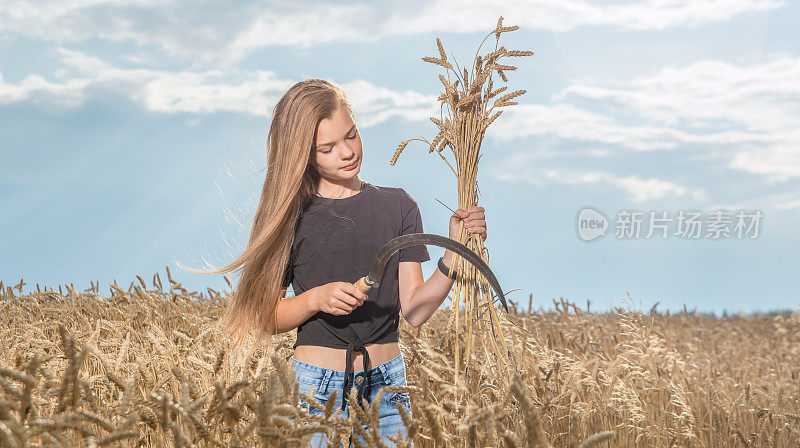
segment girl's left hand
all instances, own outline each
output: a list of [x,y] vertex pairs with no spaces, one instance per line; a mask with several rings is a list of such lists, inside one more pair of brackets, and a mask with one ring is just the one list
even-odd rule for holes
[[466,211],[462,209],[457,209],[455,214],[451,215],[449,227],[449,237],[455,240],[457,239],[459,230],[460,222],[464,220],[464,226],[470,233],[479,234],[485,242],[487,238],[487,234],[485,216],[485,209],[479,206],[475,206]]

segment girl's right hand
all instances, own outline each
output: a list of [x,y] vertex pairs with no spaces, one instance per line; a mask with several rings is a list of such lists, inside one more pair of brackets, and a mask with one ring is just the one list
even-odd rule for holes
[[367,294],[360,291],[354,284],[347,282],[331,282],[318,287],[319,291],[317,298],[316,308],[320,311],[334,315],[346,315],[351,313],[354,309],[362,304],[368,298]]

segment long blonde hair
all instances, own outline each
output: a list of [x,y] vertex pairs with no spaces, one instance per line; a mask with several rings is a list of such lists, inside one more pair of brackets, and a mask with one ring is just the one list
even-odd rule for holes
[[259,338],[277,334],[277,305],[281,298],[283,275],[288,262],[297,222],[305,205],[317,192],[320,177],[315,167],[310,162],[314,152],[317,125],[323,119],[332,117],[337,109],[344,108],[354,117],[353,108],[342,89],[328,81],[320,79],[307,79],[292,86],[275,105],[267,140],[267,171],[247,247],[237,259],[222,268],[205,271],[201,273],[222,274],[241,267],[241,277],[230,304],[222,318],[224,331],[234,339],[234,347],[247,337],[250,330],[255,329]]

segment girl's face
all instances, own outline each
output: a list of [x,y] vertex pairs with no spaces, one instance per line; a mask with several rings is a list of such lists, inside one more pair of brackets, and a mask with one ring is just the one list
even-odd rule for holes
[[362,156],[362,143],[360,135],[350,114],[343,108],[338,108],[331,119],[322,119],[318,125],[314,151],[311,162],[316,168],[323,180],[336,184],[345,184],[348,180],[353,178],[359,173]]

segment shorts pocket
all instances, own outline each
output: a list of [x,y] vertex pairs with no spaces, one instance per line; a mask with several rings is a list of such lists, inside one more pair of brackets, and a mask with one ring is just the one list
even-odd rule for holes
[[389,393],[387,399],[391,406],[393,406],[396,410],[396,403],[401,403],[404,407],[407,413],[411,414],[412,410],[410,396],[408,392],[393,392]]
[[[396,403],[401,403],[406,409],[407,413],[411,414],[412,409],[410,395],[408,392],[384,392],[384,398],[392,408],[396,410]],[[404,370],[400,372],[389,376],[388,383],[389,386],[407,386],[407,383]]]
[[[321,382],[316,384],[305,382],[300,382],[299,391],[302,394],[308,394],[312,386],[314,386],[314,392],[313,397],[323,408],[327,405],[328,396],[320,392]],[[299,402],[299,406],[304,409],[311,415],[324,415],[324,411],[313,406],[300,396]]]
[[[329,397],[323,393],[331,372],[305,369],[295,360],[296,379],[298,382],[298,392],[301,394],[308,394],[313,386],[314,391],[313,398],[324,408]],[[319,415],[324,414],[324,411],[311,405],[301,396],[298,400],[298,407],[305,410],[312,415]]]

